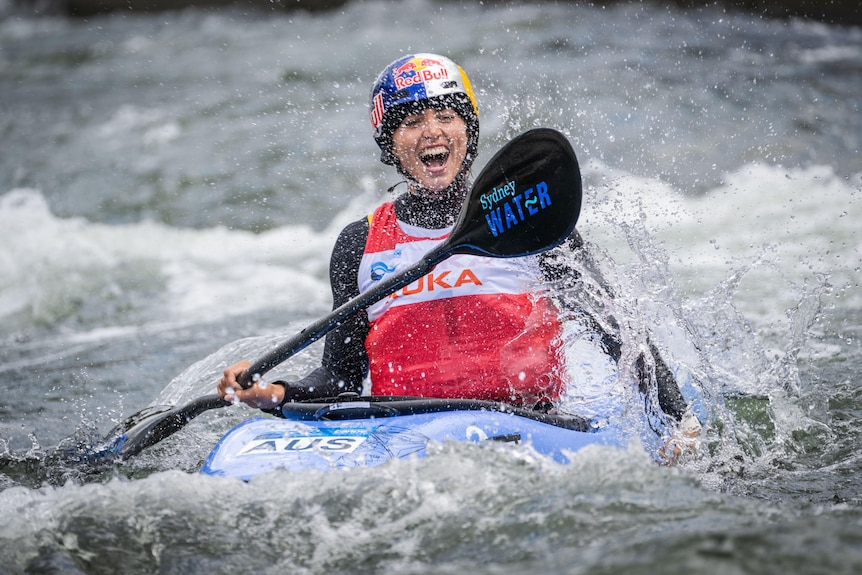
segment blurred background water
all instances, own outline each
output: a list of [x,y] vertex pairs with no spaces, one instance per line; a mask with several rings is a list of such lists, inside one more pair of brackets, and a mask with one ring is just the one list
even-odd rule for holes
[[[0,403],[0,573],[224,573],[245,569],[263,572],[543,573],[856,573],[862,565],[860,447],[862,300],[860,278],[862,29],[796,19],[774,20],[712,7],[689,10],[651,4],[488,4],[406,0],[402,2],[353,2],[324,13],[191,9],[160,14],[116,13],[84,19],[26,15],[7,7],[0,24],[0,366],[5,375]],[[500,449],[445,445],[429,459],[323,477],[281,474],[247,484],[195,474],[219,435],[254,412],[240,407],[208,413],[134,461],[93,473],[68,466],[56,453],[74,438],[99,437],[124,417],[152,403],[179,403],[212,391],[219,370],[239,357],[254,357],[329,310],[327,259],[338,230],[382,201],[397,175],[379,162],[367,119],[366,94],[378,70],[409,50],[446,53],[466,68],[479,95],[482,131],[478,168],[508,139],[533,126],[555,127],[568,135],[582,163],[586,197],[579,226],[619,289],[626,319],[651,326],[672,360],[704,378],[711,416],[705,457],[675,469],[657,468],[636,451],[585,451],[568,467]],[[318,345],[280,367],[287,374],[304,374],[319,361]]]

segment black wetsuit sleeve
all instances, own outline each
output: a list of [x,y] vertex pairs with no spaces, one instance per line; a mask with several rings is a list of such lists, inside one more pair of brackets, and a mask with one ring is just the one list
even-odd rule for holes
[[[368,369],[368,357],[364,346],[369,327],[366,312],[361,311],[337,327],[326,336],[321,366],[299,381],[278,383],[285,386],[285,402],[327,397],[334,397],[343,392],[361,392],[362,384]],[[358,273],[370,226],[365,218],[349,225],[340,233],[332,251],[329,274],[333,300],[333,310],[359,294]]]
[[[365,347],[365,341],[370,329],[366,311],[360,311],[327,336],[323,357],[323,366],[327,368],[336,376],[348,385],[347,391],[359,391],[368,370],[368,359]],[[330,280],[333,298],[333,310],[359,295],[358,277],[360,265],[369,231],[369,224],[366,218],[348,225],[340,235],[333,250],[330,266]]]

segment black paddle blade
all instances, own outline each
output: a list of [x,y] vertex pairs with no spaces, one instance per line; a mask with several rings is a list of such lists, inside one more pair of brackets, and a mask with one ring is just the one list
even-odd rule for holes
[[512,140],[495,155],[477,177],[470,196],[479,200],[466,202],[447,244],[453,246],[451,253],[471,254],[492,257],[515,257],[535,254],[557,246],[572,233],[579,217],[582,199],[582,182],[577,158],[568,140],[558,131],[546,128],[539,128],[524,133]]
[[211,395],[198,398],[183,406],[177,407],[159,405],[147,408],[130,417],[111,431],[100,445],[90,448],[83,458],[91,462],[121,460],[135,455],[166,438],[183,428],[191,420],[207,410],[220,408],[231,404],[215,395]]
[[135,455],[144,449],[161,441],[183,428],[190,421],[205,411],[221,408],[231,404],[214,394],[200,397],[185,405],[162,412],[158,412],[146,417],[141,418],[128,428],[119,447],[118,454],[121,460]]

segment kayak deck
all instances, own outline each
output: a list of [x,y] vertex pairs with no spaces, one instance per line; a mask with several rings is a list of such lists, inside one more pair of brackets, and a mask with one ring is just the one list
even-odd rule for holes
[[[284,415],[295,419],[256,418],[245,421],[228,432],[213,449],[201,470],[203,474],[236,477],[247,481],[256,475],[279,469],[294,471],[330,471],[334,469],[377,465],[396,458],[425,457],[429,444],[450,441],[470,442],[497,441],[529,444],[536,452],[562,463],[569,463],[569,454],[589,445],[624,447],[624,440],[619,432],[611,428],[591,429],[581,420],[532,412],[489,402],[475,402],[468,400],[447,400],[358,398],[351,401],[311,404],[290,404]],[[570,428],[560,427],[567,422]]]

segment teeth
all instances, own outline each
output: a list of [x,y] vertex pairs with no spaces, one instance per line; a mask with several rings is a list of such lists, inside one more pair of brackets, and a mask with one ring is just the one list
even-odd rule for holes
[[422,155],[423,157],[427,156],[436,155],[443,155],[448,153],[447,146],[437,146],[423,150]]
[[449,156],[449,150],[444,146],[437,146],[422,151],[420,158],[424,163],[436,160],[442,162]]

